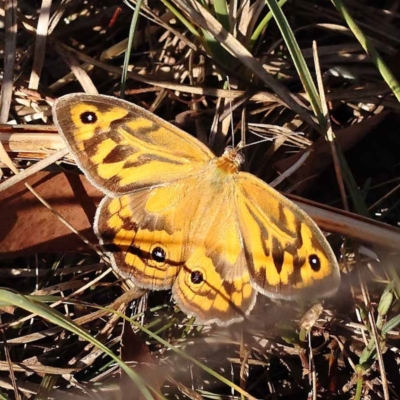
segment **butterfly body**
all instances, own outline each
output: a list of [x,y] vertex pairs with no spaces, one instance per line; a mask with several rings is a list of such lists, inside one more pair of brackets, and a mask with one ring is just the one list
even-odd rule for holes
[[239,170],[243,160],[239,150],[228,148],[221,157],[217,157],[198,140],[137,106],[111,97],[77,94],[63,97],[56,102],[54,109],[55,120],[78,164],[92,182],[106,194],[97,210],[94,228],[101,243],[110,255],[114,268],[125,277],[133,280],[138,286],[154,290],[171,288],[174,299],[185,312],[196,315],[202,322],[216,322],[222,325],[243,319],[253,308],[257,293],[283,299],[314,298],[332,294],[339,284],[339,269],[331,248],[317,226],[302,210],[255,176]]

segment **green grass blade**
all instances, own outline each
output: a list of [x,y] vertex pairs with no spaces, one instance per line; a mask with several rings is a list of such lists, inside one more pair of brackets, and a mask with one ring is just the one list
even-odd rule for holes
[[[266,0],[281,32],[289,51],[304,88],[307,94],[314,113],[317,118],[323,134],[327,133],[326,121],[322,109],[321,100],[315,84],[293,33],[283,12],[275,0]],[[368,216],[368,211],[343,154],[338,147],[338,152],[341,168],[344,174],[344,178],[351,197],[355,207],[358,213]]]
[[[252,48],[260,36],[263,31],[269,23],[273,16],[271,12],[268,12],[267,14],[258,25],[255,29],[251,37],[250,43],[250,47]],[[282,8],[287,1],[288,0],[280,0],[278,3],[278,8]]]
[[225,29],[229,32],[231,32],[231,30],[229,18],[229,14],[227,2],[224,0],[214,0],[213,2],[214,12],[215,10],[215,15],[217,19]]
[[115,311],[110,309],[109,312],[117,313],[120,317],[125,319],[135,326],[147,335],[161,344],[166,347],[173,351],[182,357],[188,360],[215,378],[219,380],[225,384],[229,386],[242,395],[249,399],[256,399],[250,395],[243,389],[226,378],[205,365],[196,359],[193,358],[181,350],[172,345],[168,342],[148,329],[144,327],[137,322],[131,319],[126,316]]
[[368,38],[363,32],[352,17],[345,6],[341,0],[331,0],[334,5],[337,9],[349,27],[352,32],[371,59],[371,60],[376,66],[385,81],[392,91],[396,97],[399,102],[400,100],[400,87],[399,83],[384,61]]
[[[59,326],[73,333],[86,340],[101,350],[115,361],[134,382],[142,393],[145,399],[151,400],[154,399],[142,378],[137,374],[108,348],[75,323],[56,310],[44,304],[26,297],[20,294],[15,293],[5,289],[0,289],[0,301],[6,304],[18,307],[46,319],[55,325]],[[150,388],[154,394],[156,390]]]
[[166,0],[161,0],[161,1],[171,12],[188,30],[189,32],[200,40],[201,36],[195,28],[183,14],[173,5],[170,2]]
[[132,48],[134,40],[134,36],[136,29],[137,23],[139,18],[141,5],[144,0],[138,0],[134,9],[134,13],[133,14],[129,32],[128,43],[127,48],[125,52],[124,62],[123,67],[121,79],[121,85],[120,98],[124,98],[125,91],[126,87],[126,82],[128,71],[129,62]]
[[294,64],[304,88],[307,94],[314,113],[318,120],[322,132],[326,133],[326,124],[321,105],[321,100],[316,87],[300,49],[290,26],[284,14],[276,1],[277,0],[266,0],[267,3],[273,15],[291,56]]

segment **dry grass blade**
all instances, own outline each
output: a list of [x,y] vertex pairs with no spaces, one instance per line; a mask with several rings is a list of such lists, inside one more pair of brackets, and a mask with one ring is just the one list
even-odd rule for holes
[[92,336],[86,331],[69,319],[65,318],[61,313],[48,307],[43,303],[28,299],[22,295],[16,294],[6,290],[0,290],[0,301],[6,304],[16,305],[23,309],[48,320],[61,327],[78,335],[96,346],[118,363],[121,367],[140,388],[144,398],[150,400],[153,398],[150,394],[149,390],[146,386],[142,378],[136,374],[124,363],[117,357],[102,343]]
[[75,77],[80,83],[85,92],[93,94],[98,94],[98,91],[96,87],[93,83],[86,71],[84,67],[81,67],[75,58],[72,54],[63,50],[59,44],[55,43],[54,45],[59,54],[64,60],[71,70]]
[[5,371],[9,371],[10,375],[10,378],[12,385],[15,397],[16,400],[20,400],[21,398],[19,394],[18,387],[16,380],[14,366],[11,360],[10,352],[9,347],[7,343],[7,340],[4,334],[2,335],[3,337],[2,338],[4,342],[4,350],[6,361],[6,367]]
[[208,31],[225,47],[230,51],[245,65],[267,85],[272,88],[277,95],[291,108],[296,112],[308,123],[314,127],[314,122],[306,110],[305,106],[300,104],[299,100],[294,97],[288,90],[277,81],[265,70],[260,62],[254,58],[250,52],[232,35],[228,32],[224,30],[222,26],[199,2],[193,1],[185,2],[179,0],[175,2],[198,24],[203,28]]
[[317,45],[315,41],[313,43],[314,57],[317,79],[318,84],[319,94],[321,101],[322,112],[324,116],[327,129],[326,136],[328,142],[331,148],[332,156],[338,183],[343,204],[345,210],[349,212],[349,206],[347,200],[342,173],[340,168],[340,164],[337,150],[336,145],[337,147],[336,139],[333,132],[325,97],[325,90],[323,84],[318,56]]
[[43,0],[40,11],[36,33],[36,40],[34,52],[34,58],[33,63],[32,70],[29,83],[29,89],[36,90],[38,89],[39,84],[45,56],[46,42],[48,34],[48,30],[50,17],[50,9],[52,4],[52,0]]
[[6,33],[4,61],[5,60],[1,90],[1,95],[0,102],[1,106],[0,115],[0,123],[6,123],[8,120],[12,98],[14,74],[14,69],[16,50],[17,26],[17,0],[6,0],[2,3],[5,5],[5,29]]
[[16,184],[25,180],[30,176],[44,169],[48,166],[53,164],[68,154],[67,148],[60,150],[51,156],[50,156],[43,160],[36,163],[22,172],[10,178],[5,182],[0,185],[0,192],[6,190]]
[[318,205],[318,207],[308,200],[300,199],[295,196],[291,195],[289,197],[312,217],[323,230],[338,233],[365,242],[390,248],[397,250],[400,245],[400,230],[396,228],[365,217],[325,206]]
[[[47,155],[65,148],[65,144],[60,136],[54,133],[55,127],[50,125],[47,129],[43,126],[23,125],[0,125],[0,142],[8,152],[15,153],[21,155],[25,153],[34,154],[39,158],[38,154]],[[49,133],[42,133],[47,131]]]
[[[371,299],[369,295],[367,286],[360,268],[358,268],[358,275],[365,306],[368,311],[368,318],[370,326],[371,338],[376,344],[381,342],[377,327],[374,314],[373,315],[372,308]],[[383,360],[382,350],[379,345],[375,346],[382,384],[384,395],[385,400],[389,400],[390,397],[387,378],[385,364]],[[356,259],[358,259],[358,266],[361,266],[360,257],[357,251],[356,254]]]
[[[0,123],[4,124],[8,121],[12,98],[16,49],[17,27],[16,14],[17,16],[17,0],[4,0],[5,8],[5,26],[6,30],[5,51],[4,58],[5,62],[0,97]],[[17,170],[1,144],[0,145],[0,160],[4,162],[15,174]]]
[[[236,90],[229,91],[224,89],[199,86],[194,86],[158,79],[155,77],[146,77],[133,72],[128,72],[128,78],[154,86],[180,92],[201,95],[205,95],[226,98],[237,98],[246,95],[246,91]],[[70,52],[76,55],[77,58],[91,65],[95,66],[119,77],[122,75],[122,68],[113,66],[99,61],[65,45],[58,43],[58,45],[62,47],[63,51]],[[265,101],[284,105],[284,102],[279,97],[272,93],[264,91],[252,95],[251,100],[263,102]]]

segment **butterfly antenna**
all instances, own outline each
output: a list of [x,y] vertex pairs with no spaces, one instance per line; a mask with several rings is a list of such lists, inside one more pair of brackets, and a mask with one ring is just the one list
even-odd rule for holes
[[[279,127],[274,125],[264,124],[252,124],[252,125],[261,127],[262,126],[270,129],[271,134],[275,134],[276,136],[279,134],[287,137],[296,136],[304,136],[304,132],[294,132],[289,129],[283,127]],[[276,139],[273,137],[268,137],[264,134],[258,132],[252,131],[250,132],[255,136],[259,137],[261,139],[251,143],[247,144],[243,141],[244,144],[240,147],[243,148],[255,145],[269,141],[273,141]],[[242,130],[244,130],[244,127],[242,127]]]
[[231,131],[232,147],[235,148],[234,137],[234,132],[233,117],[233,113],[232,102],[230,86],[229,77],[227,74],[226,78],[228,90],[229,96],[229,102],[231,121],[230,119],[231,125]]

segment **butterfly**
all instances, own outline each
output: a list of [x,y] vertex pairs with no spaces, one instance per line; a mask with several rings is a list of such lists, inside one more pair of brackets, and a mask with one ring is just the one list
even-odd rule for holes
[[130,279],[139,287],[154,290],[172,289],[173,298],[181,309],[188,314],[196,316],[199,322],[227,325],[244,319],[254,306],[258,292],[278,300],[315,299],[331,295],[337,290],[340,280],[339,268],[336,258],[324,235],[310,217],[296,205],[254,175],[239,170],[244,158],[238,148],[227,148],[221,157],[216,157],[209,148],[192,136],[137,105],[113,97],[78,93],[64,96],[56,101],[53,108],[54,121],[77,164],[91,182],[105,194],[96,211],[94,230],[101,244],[109,255],[114,269],[122,276]]

